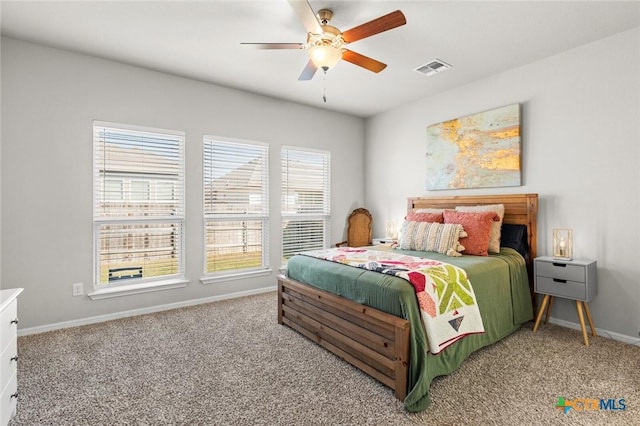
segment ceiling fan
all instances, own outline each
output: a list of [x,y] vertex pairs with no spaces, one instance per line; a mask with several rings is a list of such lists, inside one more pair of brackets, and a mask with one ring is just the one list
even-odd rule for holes
[[350,29],[344,32],[329,24],[334,12],[328,9],[320,9],[316,15],[307,0],[287,0],[302,22],[308,32],[306,43],[240,43],[244,46],[260,49],[307,49],[309,57],[309,61],[297,80],[311,80],[319,67],[325,72],[337,64],[341,59],[376,73],[382,71],[387,65],[374,59],[347,49],[345,46],[356,41],[406,24],[406,19],[400,9]]

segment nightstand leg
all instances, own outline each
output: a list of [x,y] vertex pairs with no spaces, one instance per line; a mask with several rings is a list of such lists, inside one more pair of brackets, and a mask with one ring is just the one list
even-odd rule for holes
[[545,308],[549,299],[550,295],[545,295],[542,301],[536,320],[534,325],[533,332],[536,332],[538,328],[543,315],[545,311]]
[[589,306],[588,306],[587,302],[583,302],[583,307],[584,305],[585,312],[591,331],[591,335],[595,337],[597,335],[596,332],[592,319],[590,312]]
[[546,312],[544,324],[548,324],[548,322],[554,299],[554,296],[550,296],[549,302],[548,305]]
[[582,301],[576,301],[576,306],[583,336],[583,341],[584,339],[585,346],[589,346],[588,338],[585,325],[583,312],[582,307],[583,304]]

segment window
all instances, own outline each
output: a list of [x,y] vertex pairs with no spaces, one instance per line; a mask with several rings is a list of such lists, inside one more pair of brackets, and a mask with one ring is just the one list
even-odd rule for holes
[[130,192],[132,201],[150,201],[150,181],[132,180],[130,183]]
[[268,146],[261,143],[226,140],[205,136],[203,143],[203,151],[204,165],[203,169],[205,250],[204,269],[205,274],[223,276],[256,272],[263,272],[269,268],[268,249],[268,216],[269,212],[268,199]]
[[282,188],[282,226],[283,258],[284,262],[297,252],[324,248],[328,246],[330,214],[330,154],[325,152],[306,150],[288,147],[283,147],[281,160]]
[[184,220],[184,133],[99,122],[94,122],[94,271],[95,290],[132,284],[140,284],[184,276],[183,244]]
[[104,197],[106,201],[118,201],[123,200],[123,193],[124,181],[121,179],[105,179],[104,182],[105,191],[104,192]]
[[156,184],[155,190],[156,190],[155,198],[153,199],[157,200],[172,199],[175,195],[174,187],[174,183],[170,181],[165,181],[159,180]]

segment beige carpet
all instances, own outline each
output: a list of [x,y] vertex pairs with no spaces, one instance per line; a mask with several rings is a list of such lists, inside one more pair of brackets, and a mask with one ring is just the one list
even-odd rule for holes
[[[390,390],[276,321],[276,293],[260,295],[29,336],[19,338],[19,413],[10,425],[269,425],[402,425],[409,424],[454,425],[479,424],[488,425],[585,425],[600,424],[623,425],[640,424],[640,348],[601,337],[593,338],[589,349],[584,346],[579,332],[551,325],[544,326],[534,335],[529,325],[504,340],[473,355],[453,374],[435,380],[431,388],[433,403],[426,412],[415,414],[406,413]],[[553,407],[560,396],[567,398],[625,399],[625,411],[570,411],[566,414]]]

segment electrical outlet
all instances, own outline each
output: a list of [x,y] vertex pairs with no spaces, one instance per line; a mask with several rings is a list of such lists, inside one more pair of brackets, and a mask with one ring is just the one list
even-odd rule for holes
[[83,294],[83,283],[79,282],[81,283],[74,283],[73,286],[73,296],[82,296]]

